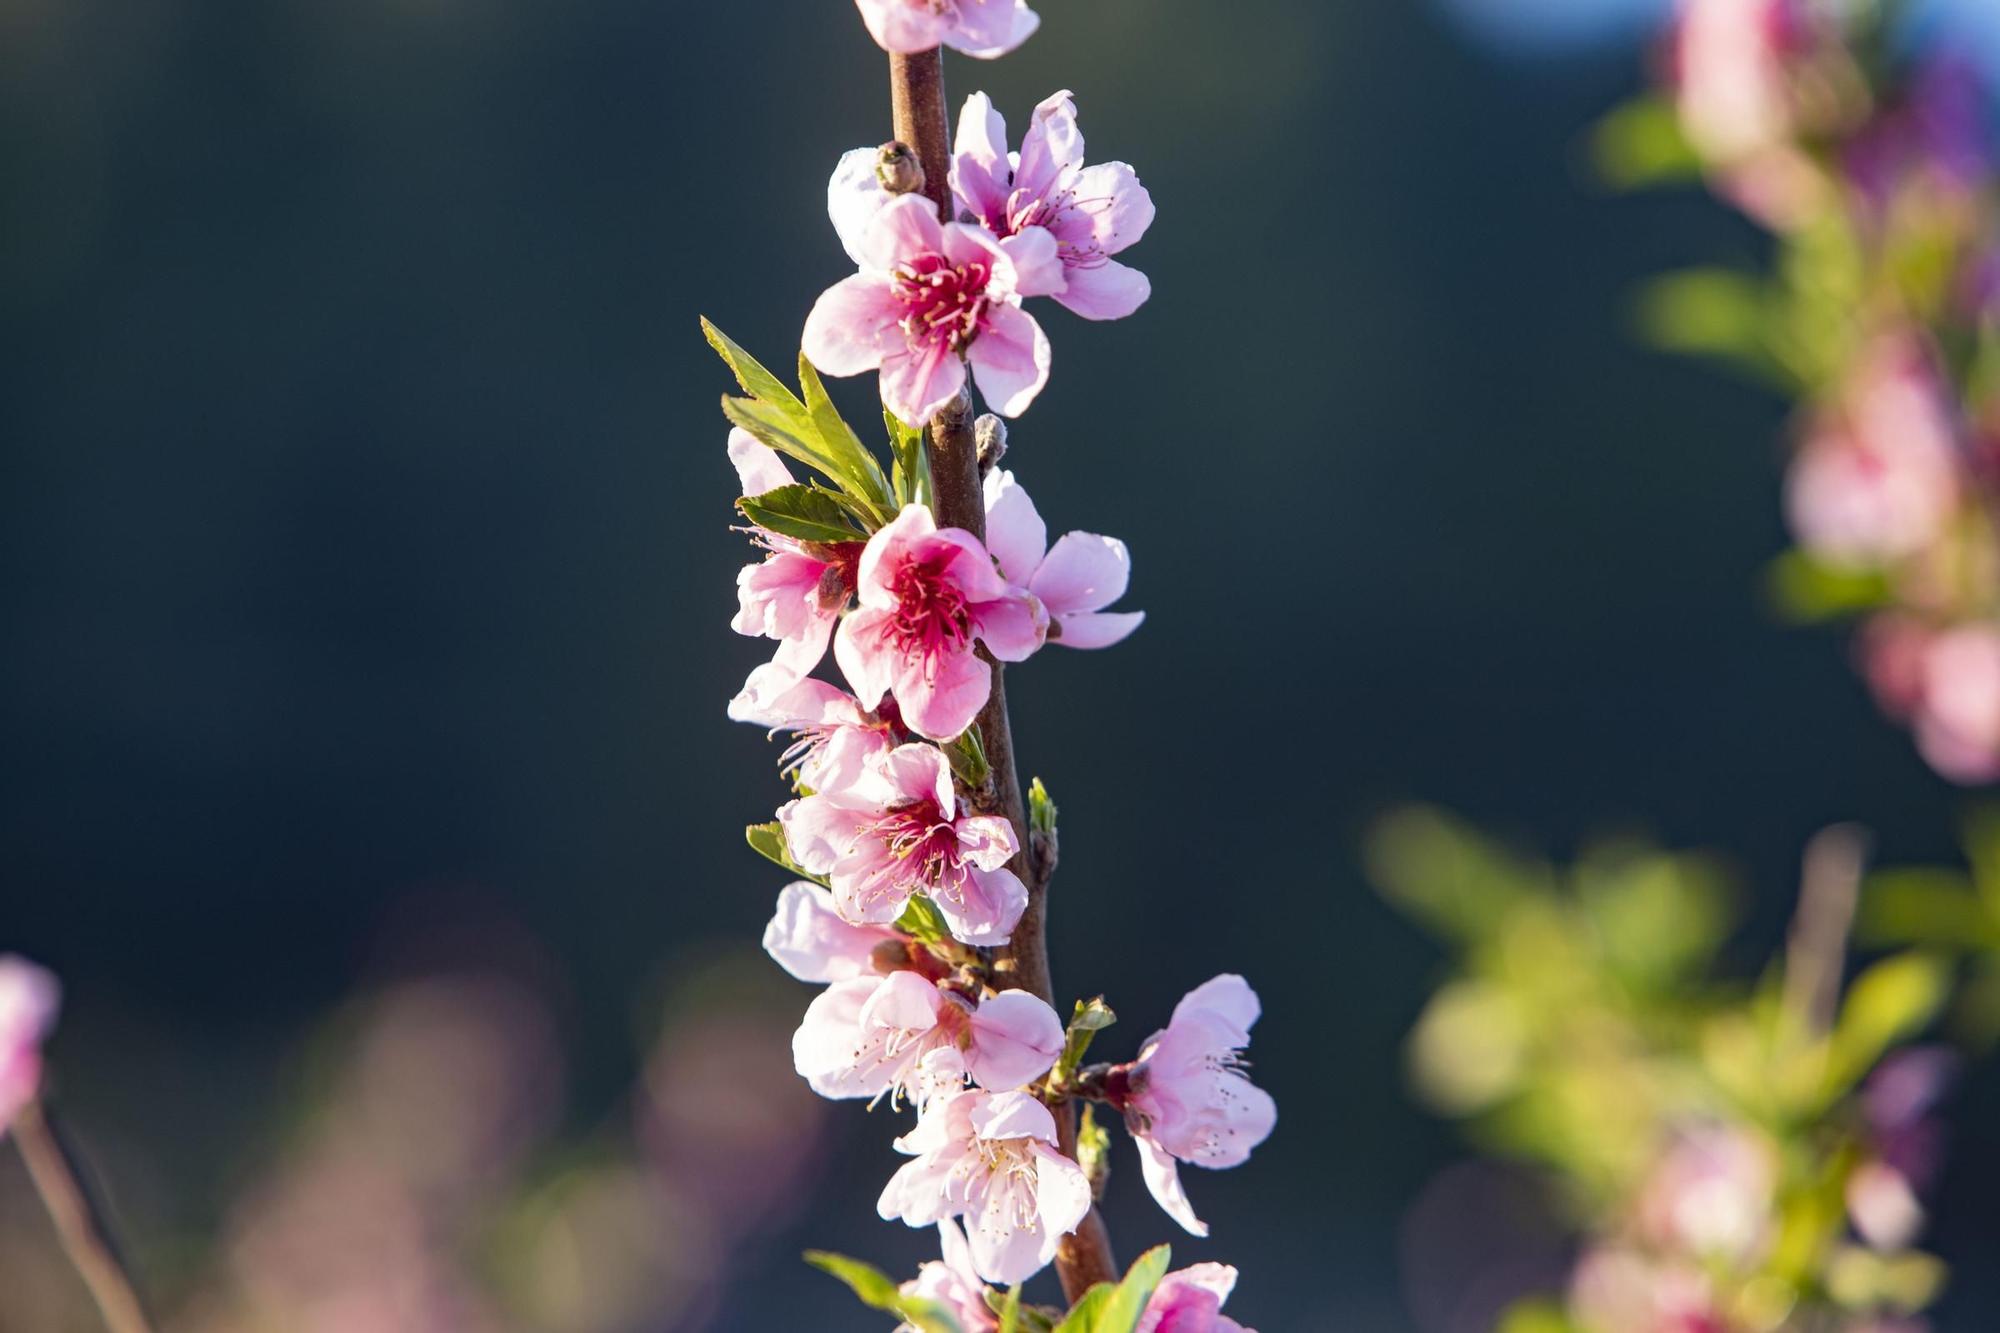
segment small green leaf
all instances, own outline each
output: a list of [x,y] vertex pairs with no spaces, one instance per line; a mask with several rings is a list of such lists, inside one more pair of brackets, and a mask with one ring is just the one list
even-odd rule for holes
[[922,430],[908,426],[890,412],[884,411],[884,421],[890,441],[894,494],[899,505],[928,504],[930,497],[930,480],[929,463]]
[[963,786],[969,789],[983,788],[990,775],[990,767],[977,726],[967,729],[944,747],[954,775]]
[[852,543],[865,541],[869,533],[857,529],[850,520],[852,510],[833,493],[814,485],[795,484],[775,488],[756,496],[739,498],[736,506],[748,521],[769,531],[807,541],[827,543]]
[[1072,1307],[1065,1318],[1056,1327],[1053,1333],[1096,1333],[1098,1326],[1098,1317],[1114,1290],[1111,1283],[1103,1282],[1091,1287]]
[[841,470],[838,479],[853,485],[843,487],[875,508],[878,521],[885,522],[895,506],[895,499],[877,461],[833,405],[817,372],[802,352],[797,360],[805,407],[818,437],[823,454]]
[[1770,598],[1781,614],[1794,623],[1811,623],[1843,617],[1885,605],[1894,597],[1889,577],[1882,570],[1842,568],[1817,560],[1802,550],[1794,549],[1781,554],[1766,570],[1765,582]]
[[1558,1303],[1540,1298],[1520,1303],[1508,1309],[1495,1329],[1495,1333],[1575,1333],[1575,1327]]
[[1077,1160],[1091,1186],[1093,1197],[1101,1196],[1103,1186],[1109,1175],[1111,1146],[1109,1132],[1096,1120],[1094,1104],[1086,1103],[1082,1109],[1077,1138]]
[[1057,1328],[1056,1333],[1132,1333],[1171,1261],[1171,1248],[1163,1245],[1144,1253],[1118,1285],[1099,1284],[1089,1290]]
[[1058,809],[1050,794],[1039,777],[1034,777],[1028,790],[1029,823],[1031,832],[1047,835],[1054,834],[1057,828]]
[[1614,188],[1631,189],[1698,178],[1702,170],[1702,160],[1683,132],[1675,108],[1664,98],[1649,95],[1629,102],[1613,110],[1599,122],[1592,137],[1592,154],[1600,176]]
[[1021,1291],[1019,1283],[1009,1287],[1000,1315],[999,1333],[1020,1333],[1021,1311]]
[[907,902],[904,910],[895,923],[896,929],[925,945],[939,944],[951,938],[947,922],[933,901],[921,895],[913,895]]
[[1832,1057],[1828,1080],[1833,1090],[1843,1090],[1867,1073],[1891,1047],[1921,1032],[1934,1018],[1951,993],[1951,968],[1941,959],[1922,953],[1906,953],[1877,962],[1860,973],[1850,986],[1832,1035]]
[[801,419],[807,416],[805,406],[787,386],[704,317],[701,324],[705,337],[729,367],[744,391],[752,397],[789,409]]
[[1863,942],[1879,945],[1918,946],[1954,950],[1994,945],[1995,924],[1963,874],[1945,869],[1910,868],[1877,872],[1866,880],[1855,932]]
[[801,878],[827,887],[828,882],[824,877],[805,871],[791,858],[782,827],[778,822],[765,823],[746,827],[746,839],[751,848],[769,860]]
[[846,1284],[866,1306],[900,1316],[924,1333],[964,1333],[950,1309],[941,1302],[903,1294],[892,1279],[871,1266],[841,1255],[819,1251],[807,1251],[805,1261]]
[[1054,1085],[1061,1086],[1075,1073],[1096,1034],[1115,1023],[1116,1015],[1100,995],[1085,1001],[1078,1001],[1067,1030],[1064,1048],[1053,1068],[1051,1078]]
[[1768,344],[1771,316],[1764,287],[1758,279],[1726,269],[1702,268],[1664,275],[1653,280],[1639,297],[1638,322],[1646,339],[1662,350],[1719,357],[1769,374],[1773,361]]

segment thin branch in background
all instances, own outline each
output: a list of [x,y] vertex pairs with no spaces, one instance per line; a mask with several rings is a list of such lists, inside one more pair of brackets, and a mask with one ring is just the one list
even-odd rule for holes
[[114,1243],[102,1209],[87,1185],[75,1157],[53,1125],[45,1105],[36,1102],[23,1109],[9,1128],[35,1187],[48,1210],[64,1250],[88,1288],[110,1333],[154,1333],[133,1280]]
[[1817,1038],[1832,1030],[1846,962],[1848,940],[1853,924],[1869,850],[1869,836],[1858,825],[1844,824],[1825,828],[1808,843],[1803,859],[1800,897],[1787,939],[1783,1002],[1785,1011],[1797,1020],[1800,1031]]

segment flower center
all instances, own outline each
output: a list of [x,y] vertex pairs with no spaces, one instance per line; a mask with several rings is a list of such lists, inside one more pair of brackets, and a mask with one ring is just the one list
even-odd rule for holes
[[891,584],[897,604],[889,629],[892,639],[903,653],[934,663],[940,657],[962,650],[971,634],[971,620],[964,594],[947,573],[948,555],[906,562],[896,573]]
[[959,855],[958,841],[952,818],[932,799],[891,807],[867,831],[880,840],[889,853],[907,866],[910,876],[935,892],[956,893],[967,873]]
[[[995,1190],[1005,1191],[1010,1205],[1012,1229],[1027,1230],[1038,1227],[1038,1179],[1029,1139],[988,1140],[974,1139],[951,1173],[974,1197],[988,1195]],[[982,1210],[982,1220],[991,1220],[994,1212]]]
[[899,265],[894,274],[896,294],[906,311],[901,325],[908,339],[936,350],[962,351],[982,332],[989,303],[986,293],[991,277],[991,264],[980,258],[954,265],[941,254],[926,254]]

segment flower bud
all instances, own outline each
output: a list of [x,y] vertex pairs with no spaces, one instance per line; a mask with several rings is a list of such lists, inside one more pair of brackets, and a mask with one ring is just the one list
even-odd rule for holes
[[891,141],[879,147],[876,162],[876,175],[878,180],[889,193],[897,195],[922,192],[926,183],[925,172],[914,151],[908,146],[898,141]]
[[978,465],[982,476],[990,471],[1004,456],[1007,450],[1008,432],[1004,420],[991,413],[980,416],[976,421],[974,428]]
[[894,972],[910,969],[912,961],[911,954],[905,942],[899,939],[881,941],[870,952],[870,964],[874,971],[886,976]]

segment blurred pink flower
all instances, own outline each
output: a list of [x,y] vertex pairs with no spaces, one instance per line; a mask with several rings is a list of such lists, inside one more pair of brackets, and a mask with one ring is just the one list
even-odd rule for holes
[[1940,1162],[1943,1122],[1936,1109],[1957,1074],[1958,1060],[1954,1053],[1941,1047],[1915,1047],[1891,1054],[1871,1073],[1860,1097],[1868,1157],[1850,1174],[1846,1189],[1847,1210],[1857,1233],[1873,1248],[1894,1251],[1914,1243],[1927,1217],[1920,1195],[1931,1184]]
[[1029,233],[1043,230],[1053,239],[1060,268],[1053,287],[1022,281],[1024,295],[1049,294],[1075,313],[1089,319],[1116,319],[1132,313],[1151,293],[1147,277],[1110,257],[1140,240],[1154,218],[1154,203],[1130,166],[1122,162],[1085,166],[1084,143],[1071,94],[1062,90],[1036,106],[1017,155],[1009,153],[1004,120],[983,91],[969,96],[958,119],[951,181],[958,204],[1007,244]]
[[835,983],[874,975],[873,956],[878,946],[903,940],[900,934],[884,927],[852,925],[839,915],[830,890],[809,881],[796,881],[780,891],[776,910],[765,930],[762,943],[766,952],[797,980],[818,983]]
[[[956,1318],[962,1333],[991,1333],[998,1328],[998,1320],[986,1299],[986,1287],[974,1267],[969,1245],[963,1232],[954,1220],[946,1219],[938,1223],[942,1260],[927,1262],[920,1266],[916,1279],[901,1284],[902,1294],[940,1302],[949,1308]],[[912,1325],[903,1324],[894,1333],[919,1333]]]
[[791,801],[778,811],[793,859],[809,873],[828,875],[839,914],[854,925],[887,924],[897,919],[911,895],[924,893],[934,901],[957,939],[970,945],[995,946],[1006,943],[1028,900],[1025,885],[1005,866],[1019,848],[1014,832],[1006,818],[962,813],[946,756],[934,746],[912,743],[891,751],[877,766],[883,786]]
[[1689,1126],[1680,1131],[1651,1171],[1639,1197],[1637,1221],[1642,1236],[1664,1252],[1700,1260],[1742,1265],[1759,1252],[1768,1239],[1775,1204],[1778,1164],[1774,1147],[1757,1132],[1734,1125],[1715,1123]]
[[1153,1294],[1134,1329],[1134,1333],[1255,1333],[1219,1312],[1233,1290],[1238,1274],[1232,1266],[1205,1262],[1167,1275]]
[[1682,0],[1673,37],[1672,56],[1676,104],[1686,134],[1705,158],[1722,163],[1736,162],[1783,145],[1793,130],[1792,97],[1787,73],[1802,31],[1799,0]]
[[1947,629],[1931,639],[1923,656],[1920,691],[1914,714],[1914,727],[1919,749],[1931,766],[1948,779],[1965,784],[1981,784],[2000,779],[2000,623],[1978,622]]
[[1840,408],[1817,421],[1793,463],[1786,487],[1789,520],[1802,545],[1819,557],[1839,564],[1869,566],[1908,558],[1937,540],[1950,520],[1960,499],[1962,459],[1951,406],[1928,355],[1912,340],[1892,336],[1874,344],[1855,367]]
[[849,376],[879,369],[882,402],[902,420],[919,425],[955,397],[965,383],[968,362],[980,391],[994,411],[1011,418],[1025,410],[1047,381],[1051,359],[1049,342],[1037,322],[1020,308],[1024,273],[1037,274],[1054,267],[1055,240],[1044,231],[1008,248],[982,227],[958,223],[941,224],[929,199],[903,194],[872,214],[853,247],[860,271],[824,292],[805,323],[803,349],[810,362],[826,375]]
[[1191,1233],[1204,1237],[1209,1229],[1195,1214],[1178,1178],[1179,1161],[1214,1169],[1238,1166],[1273,1132],[1277,1112],[1272,1098],[1246,1078],[1241,1052],[1260,1013],[1259,999],[1242,977],[1224,973],[1190,992],[1177,1006],[1168,1027],[1149,1037],[1136,1061],[1113,1074],[1124,1079],[1126,1093],[1117,1099],[1139,1151],[1145,1183],[1164,1210]]
[[875,708],[886,693],[894,697],[902,722],[919,735],[939,740],[955,737],[971,724],[991,694],[991,669],[974,650],[978,640],[1001,662],[1021,662],[1042,646],[1048,630],[1047,613],[1035,596],[1009,586],[982,543],[962,529],[938,529],[928,508],[912,504],[871,537],[858,565],[859,607],[842,622],[835,644],[835,658],[863,708]]
[[894,746],[893,729],[886,720],[862,709],[850,694],[811,676],[793,683],[764,676],[784,670],[774,662],[753,671],[742,693],[732,700],[728,710],[730,718],[793,733],[794,741],[784,754],[784,770],[796,773],[799,784],[817,793],[838,792],[868,780],[876,762]]
[[987,474],[984,485],[988,548],[1011,587],[1033,594],[1050,616],[1049,642],[1075,648],[1098,648],[1113,645],[1131,634],[1144,619],[1144,612],[1107,612],[1102,610],[1124,594],[1129,579],[1130,559],[1125,544],[1117,539],[1079,531],[1066,534],[1050,550],[1045,525],[1028,494],[1007,470],[995,470]]
[[919,1080],[919,1063],[932,1051],[949,1047],[961,1053],[967,1073],[981,1086],[997,1092],[1022,1087],[1049,1070],[1064,1044],[1064,1025],[1046,1003],[1025,991],[1009,990],[976,1003],[908,969],[878,977],[858,977],[833,984],[811,1003],[793,1039],[794,1065],[814,1091],[831,1098],[878,1097],[885,1093],[919,1102],[928,1090]]
[[[955,1217],[966,1218],[972,1270],[985,1281],[1003,1284],[1023,1282],[1052,1261],[1061,1237],[1073,1231],[1091,1207],[1091,1189],[1080,1166],[1056,1150],[1056,1125],[1050,1110],[1028,1093],[971,1090],[931,1099],[912,1132],[895,1141],[897,1150],[914,1157],[893,1176],[877,1205],[881,1216],[921,1227]],[[956,1062],[956,1052],[940,1051],[927,1058],[935,1074]]]
[[1709,1281],[1695,1264],[1658,1263],[1628,1250],[1605,1247],[1586,1252],[1573,1271],[1570,1290],[1571,1314],[1582,1333],[1731,1333],[1718,1308]]
[[1002,56],[1022,44],[1039,26],[1039,17],[1021,0],[856,0],[869,33],[887,52],[915,53],[943,45],[970,56],[987,59]]
[[[823,658],[841,611],[846,607],[861,544],[811,545],[759,528],[752,533],[768,554],[761,563],[745,566],[737,577],[739,609],[730,626],[741,635],[777,639],[779,646],[773,662],[753,673],[730,709],[732,717],[768,711],[778,697],[804,679]],[[744,496],[755,496],[794,481],[779,455],[738,427],[729,434],[728,453],[736,467]]]
[[42,1078],[42,1045],[54,1027],[60,1003],[60,986],[53,974],[21,957],[0,954],[0,1134],[4,1134],[17,1115],[38,1096]]

